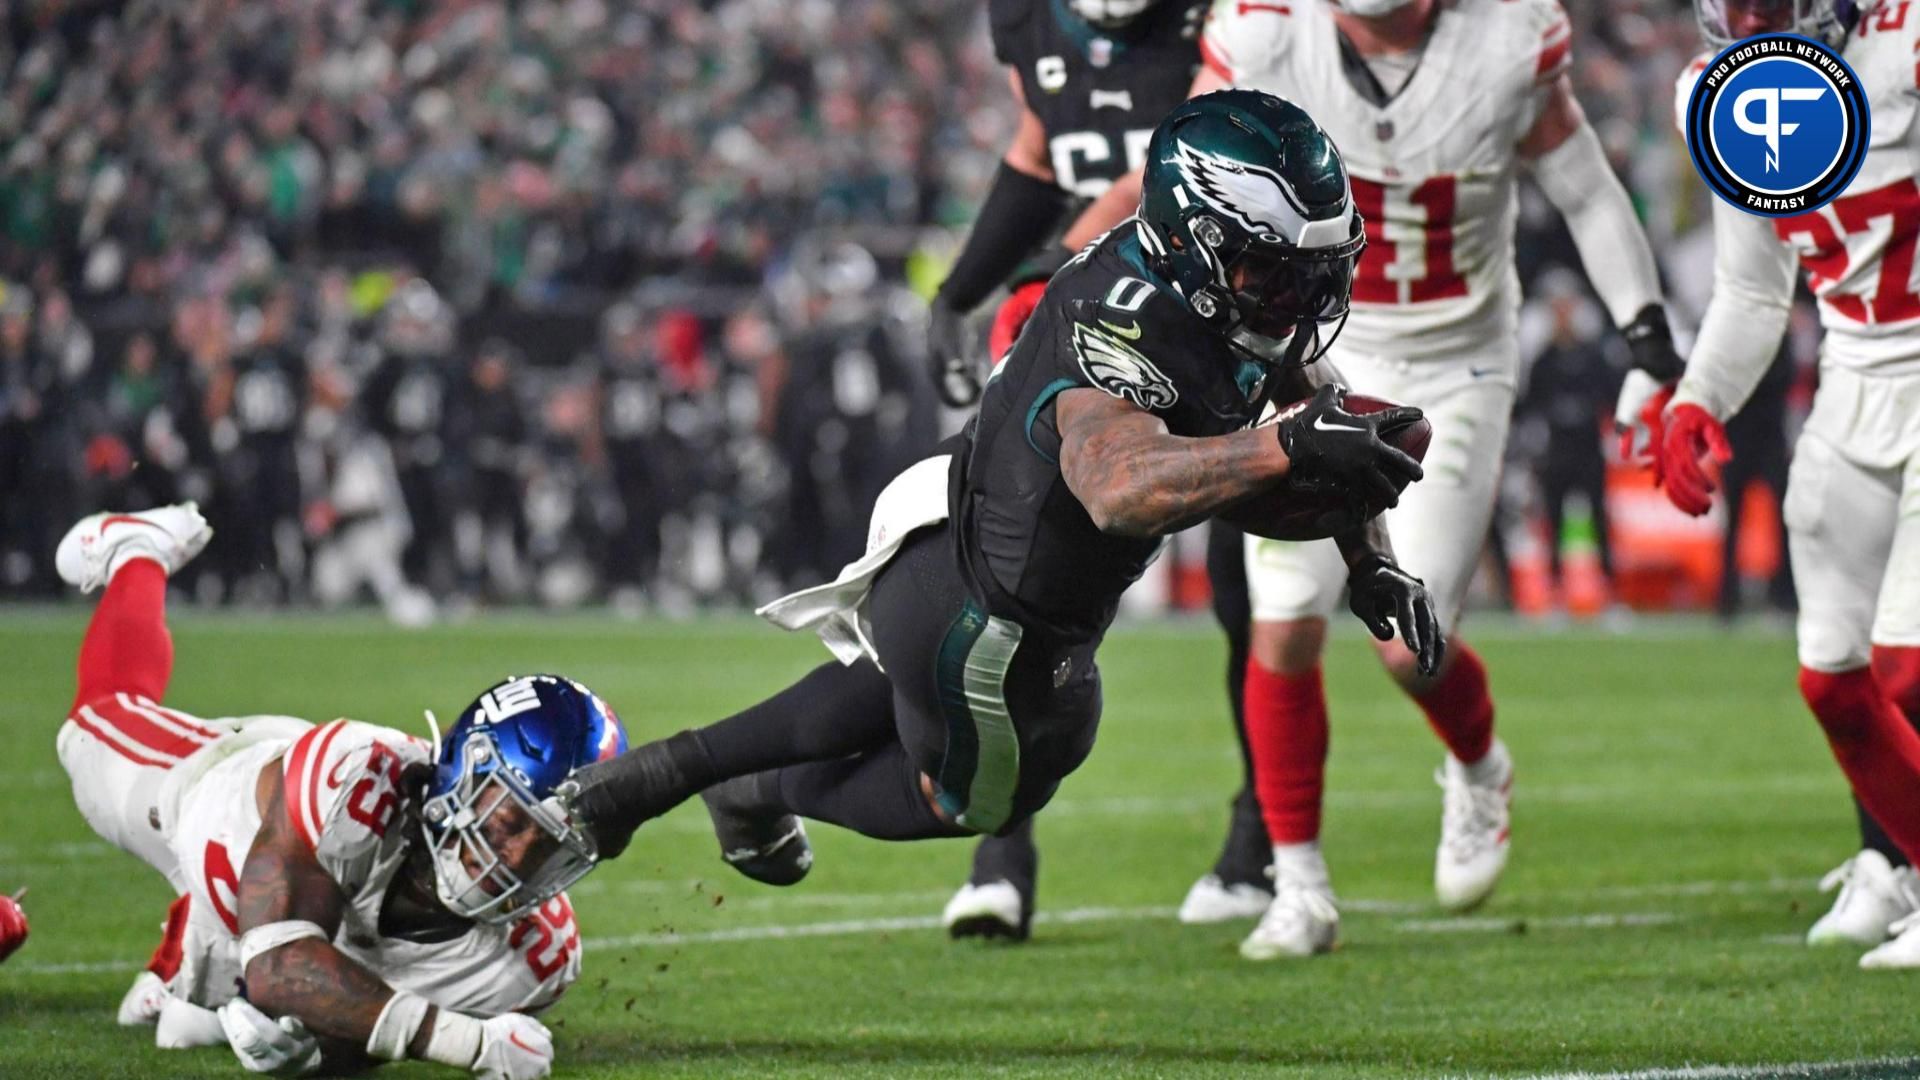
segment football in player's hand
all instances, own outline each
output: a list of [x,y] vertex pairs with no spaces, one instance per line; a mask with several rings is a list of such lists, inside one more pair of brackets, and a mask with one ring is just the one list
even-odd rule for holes
[[[1283,483],[1270,490],[1248,498],[1220,516],[1253,534],[1273,539],[1299,541],[1328,538],[1346,532],[1366,522],[1386,508],[1355,497],[1352,492]],[[1382,439],[1421,462],[1431,443],[1432,424],[1423,417],[1379,431]],[[1349,391],[1342,400],[1342,409],[1361,416],[1400,407],[1399,403]],[[1286,406],[1260,423],[1268,427],[1288,415],[1292,406]]]

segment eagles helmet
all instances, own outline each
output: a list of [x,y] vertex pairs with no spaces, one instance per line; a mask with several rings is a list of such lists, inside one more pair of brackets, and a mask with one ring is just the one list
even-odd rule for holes
[[[615,757],[628,748],[624,730],[614,711],[583,685],[557,675],[512,677],[484,691],[436,743],[434,773],[428,785],[422,814],[439,898],[454,914],[496,925],[512,921],[555,896],[589,872],[599,858],[592,836],[563,810],[556,793],[581,766]],[[516,807],[543,834],[550,855],[530,869],[510,867],[487,834],[487,823],[506,806]]]
[[1862,5],[1855,0],[1694,0],[1695,14],[1703,36],[1714,49],[1722,49],[1739,39],[1760,33],[1789,32],[1811,37],[1837,47],[1856,24]]
[[1159,0],[1067,0],[1067,6],[1079,18],[1098,29],[1111,30],[1122,27],[1136,19],[1155,5]]
[[1343,323],[1349,308],[1352,279],[1365,239],[1342,158],[1327,134],[1297,105],[1261,91],[1233,88],[1196,96],[1170,113],[1155,130],[1147,148],[1138,234],[1154,269],[1172,283],[1199,317],[1241,350],[1263,362],[1310,363],[1324,352],[1338,332],[1322,337],[1322,324]]

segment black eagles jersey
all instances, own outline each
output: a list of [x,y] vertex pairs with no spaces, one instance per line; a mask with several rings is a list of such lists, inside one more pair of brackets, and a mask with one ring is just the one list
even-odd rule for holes
[[1143,165],[1148,139],[1161,118],[1186,99],[1201,62],[1198,41],[1207,6],[1204,0],[1164,0],[1127,27],[1111,32],[1099,31],[1071,13],[1062,0],[990,0],[991,37],[997,59],[1018,72],[1027,106],[1037,115],[1047,133],[1049,155],[1058,186],[1076,198],[1097,198],[1115,179]]
[[952,513],[963,566],[984,594],[989,610],[1020,622],[1030,630],[1075,643],[1099,638],[1114,617],[1120,596],[1153,559],[1160,541],[1102,534],[1067,487],[1058,464],[1060,444],[1054,405],[1061,392],[1094,387],[1155,413],[1175,436],[1200,437],[1227,434],[1253,424],[1265,400],[1267,367],[1240,354],[1205,326],[1163,280],[1148,270],[1130,220],[1091,246],[1055,276],[1016,345],[988,380],[978,415],[970,422],[953,491]]

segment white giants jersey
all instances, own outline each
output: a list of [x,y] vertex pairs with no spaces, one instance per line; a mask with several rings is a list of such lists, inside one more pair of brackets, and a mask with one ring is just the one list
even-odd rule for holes
[[[1824,333],[1822,364],[1885,374],[1920,374],[1920,290],[1916,290],[1916,241],[1920,239],[1920,189],[1915,178],[1920,159],[1920,131],[1916,131],[1920,89],[1920,0],[1888,0],[1862,16],[1841,53],[1868,93],[1871,122],[1870,146],[1859,173],[1839,197],[1816,211],[1780,219],[1754,216],[1715,200],[1714,221],[1717,266],[1740,268],[1741,286],[1761,290],[1783,307],[1791,298],[1796,260],[1817,300]],[[1676,87],[1676,107],[1683,132],[1686,103],[1709,58],[1703,55],[1682,72]],[[1694,357],[1741,350],[1741,341],[1708,341],[1704,332]],[[1775,345],[1763,346],[1769,360]]]
[[[209,956],[189,958],[182,968],[237,974],[238,878],[261,822],[255,788],[262,769],[279,758],[285,808],[296,830],[347,900],[334,945],[395,988],[408,990],[453,1011],[482,1016],[541,1009],[555,1001],[580,972],[581,944],[570,904],[564,893],[548,902],[537,914],[503,927],[478,924],[451,940],[422,943],[386,937],[380,931],[380,913],[411,844],[420,842],[411,817],[403,811],[402,771],[431,761],[426,742],[385,727],[341,719],[316,727],[291,720],[305,730],[252,739],[249,730],[205,748],[176,768],[178,790],[163,798],[163,816],[172,818],[171,844],[191,882],[193,916],[216,922]],[[234,987],[204,976],[185,989],[197,1004],[215,1006],[233,997]]]
[[1557,0],[1462,0],[1441,4],[1418,64],[1399,90],[1381,101],[1358,87],[1343,60],[1343,48],[1328,0],[1216,0],[1201,43],[1206,64],[1229,82],[1273,93],[1299,104],[1330,134],[1346,163],[1368,243],[1354,280],[1352,313],[1339,341],[1340,347],[1389,358],[1415,360],[1466,355],[1514,335],[1520,292],[1514,266],[1516,143],[1533,127],[1550,87],[1569,65],[1570,29]]

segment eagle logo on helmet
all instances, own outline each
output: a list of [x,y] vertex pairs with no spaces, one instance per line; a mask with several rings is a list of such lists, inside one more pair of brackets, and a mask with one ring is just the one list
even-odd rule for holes
[[1241,228],[1271,242],[1295,242],[1309,223],[1308,215],[1289,185],[1277,172],[1195,147],[1184,141],[1175,141],[1175,164],[1187,188],[1213,209],[1237,223]]
[[1171,380],[1142,353],[1113,336],[1081,323],[1074,323],[1073,328],[1073,343],[1081,370],[1095,386],[1114,396],[1130,401],[1141,408],[1151,410],[1169,408],[1178,401],[1178,393]]

